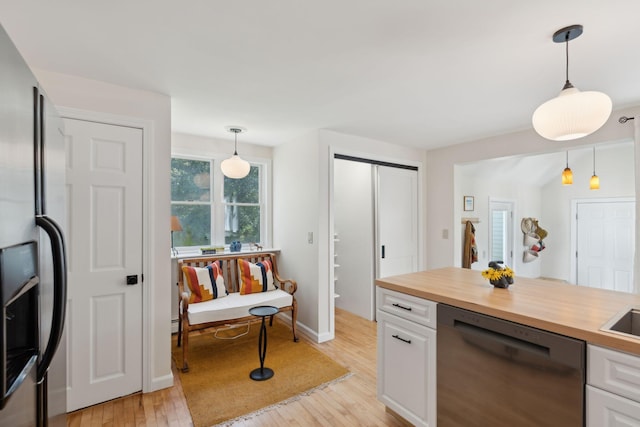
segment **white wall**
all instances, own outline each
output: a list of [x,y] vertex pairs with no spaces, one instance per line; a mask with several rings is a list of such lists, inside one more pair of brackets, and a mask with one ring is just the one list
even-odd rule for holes
[[541,275],[564,280],[570,280],[571,252],[571,201],[577,199],[631,197],[635,197],[634,158],[634,147],[633,143],[597,146],[596,151],[596,173],[600,178],[600,190],[589,190],[589,180],[593,172],[592,153],[591,147],[569,152],[571,161],[569,165],[573,172],[573,184],[569,186],[561,186],[560,170],[555,179],[545,185],[542,189],[542,212],[539,218],[545,229],[549,231],[549,236],[545,239],[546,247],[539,257],[543,257]]
[[[171,148],[171,152],[181,154],[198,156],[207,158],[216,157],[230,157],[233,153],[234,147],[233,138],[233,134],[230,133],[229,139],[225,140],[195,135],[172,132]],[[238,139],[238,152],[241,157],[249,161],[256,159],[260,160],[271,159],[273,154],[273,147],[252,144],[248,142],[250,137],[250,132],[245,133],[241,133]]]
[[[419,195],[424,191],[424,173],[425,151],[420,149],[398,146],[390,143],[323,130],[319,130],[293,141],[274,147],[274,244],[282,249],[281,258],[284,271],[299,282],[298,299],[300,306],[299,319],[308,333],[321,342],[333,338],[333,252],[332,237],[333,231],[332,192],[333,154],[337,153],[417,166],[419,170]],[[424,198],[420,198],[419,205],[421,210],[420,221],[420,260],[424,252]],[[314,242],[311,246],[307,242],[307,234],[310,230],[314,232]]]
[[[558,151],[558,144],[565,148],[586,145],[591,146],[601,142],[627,140],[634,137],[633,123],[621,124],[617,120],[621,115],[634,116],[640,114],[640,106],[614,112],[606,124],[598,131],[587,137],[574,141],[560,143],[546,140],[535,133],[532,129],[429,151],[426,162],[426,200],[427,234],[426,265],[428,269],[454,265],[460,251],[460,232],[455,222],[460,220],[457,209],[461,211],[462,195],[456,193],[454,186],[454,164],[507,156]],[[443,238],[443,230],[447,231],[449,237]]]
[[[274,246],[280,248],[279,270],[284,276],[295,279],[298,285],[296,296],[298,304],[298,321],[307,334],[319,339],[319,322],[318,318],[319,296],[319,248],[318,241],[320,197],[319,169],[317,131],[276,147],[273,152],[273,216]],[[312,244],[308,244],[308,233],[313,233],[314,239]]]
[[151,137],[152,148],[150,152],[145,153],[145,161],[148,166],[147,184],[149,192],[146,196],[148,207],[144,220],[145,225],[149,231],[146,241],[145,254],[149,264],[146,268],[144,286],[149,288],[149,312],[143,315],[149,331],[148,341],[142,347],[147,348],[148,354],[143,356],[151,364],[142,368],[145,372],[144,391],[152,391],[172,385],[171,361],[170,298],[171,289],[170,270],[170,195],[170,135],[171,111],[170,98],[165,95],[132,89],[78,77],[50,72],[45,70],[33,69],[35,74],[46,92],[56,106],[110,115],[144,120],[151,123]]

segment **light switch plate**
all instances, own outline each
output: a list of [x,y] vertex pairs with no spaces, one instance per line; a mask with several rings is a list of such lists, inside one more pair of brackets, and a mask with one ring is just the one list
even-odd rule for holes
[[308,232],[308,242],[309,244],[313,244],[313,232]]

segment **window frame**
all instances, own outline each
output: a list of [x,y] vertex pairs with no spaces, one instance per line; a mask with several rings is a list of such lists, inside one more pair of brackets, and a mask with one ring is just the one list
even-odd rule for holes
[[[211,228],[210,233],[211,239],[210,246],[223,246],[228,250],[229,244],[225,243],[225,208],[228,204],[224,202],[224,178],[220,166],[222,161],[229,157],[228,155],[214,154],[210,156],[193,154],[181,151],[171,152],[171,159],[175,158],[210,162],[210,186],[211,190],[209,203],[211,207]],[[258,181],[259,189],[259,203],[236,203],[237,206],[259,206],[260,214],[260,242],[256,242],[266,248],[271,246],[271,229],[270,225],[271,207],[270,181],[271,171],[271,160],[262,158],[242,156],[253,167],[258,167],[259,177]],[[190,252],[199,251],[202,245],[195,246],[175,246],[179,252]],[[175,204],[179,205],[196,204],[201,205],[206,203],[200,202],[186,202],[170,200],[171,207]],[[252,242],[241,242],[245,244]]]

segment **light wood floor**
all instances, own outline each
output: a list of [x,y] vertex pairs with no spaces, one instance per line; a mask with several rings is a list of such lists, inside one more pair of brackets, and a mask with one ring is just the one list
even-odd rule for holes
[[[263,413],[253,418],[235,423],[234,427],[320,426],[403,426],[401,422],[386,412],[384,406],[376,398],[376,324],[337,308],[335,321],[336,339],[320,344],[312,342],[300,333],[301,337],[350,370],[353,375],[345,380],[331,385],[293,402]],[[71,413],[67,417],[69,427],[88,426],[193,426],[179,380],[179,376],[174,372],[174,387],[147,394],[136,394]]]

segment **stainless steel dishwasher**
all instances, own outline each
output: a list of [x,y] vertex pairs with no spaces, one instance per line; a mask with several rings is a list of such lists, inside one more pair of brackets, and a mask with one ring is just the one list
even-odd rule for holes
[[575,339],[496,318],[438,303],[437,313],[437,427],[501,426],[572,427],[582,427],[584,423],[585,343]]

